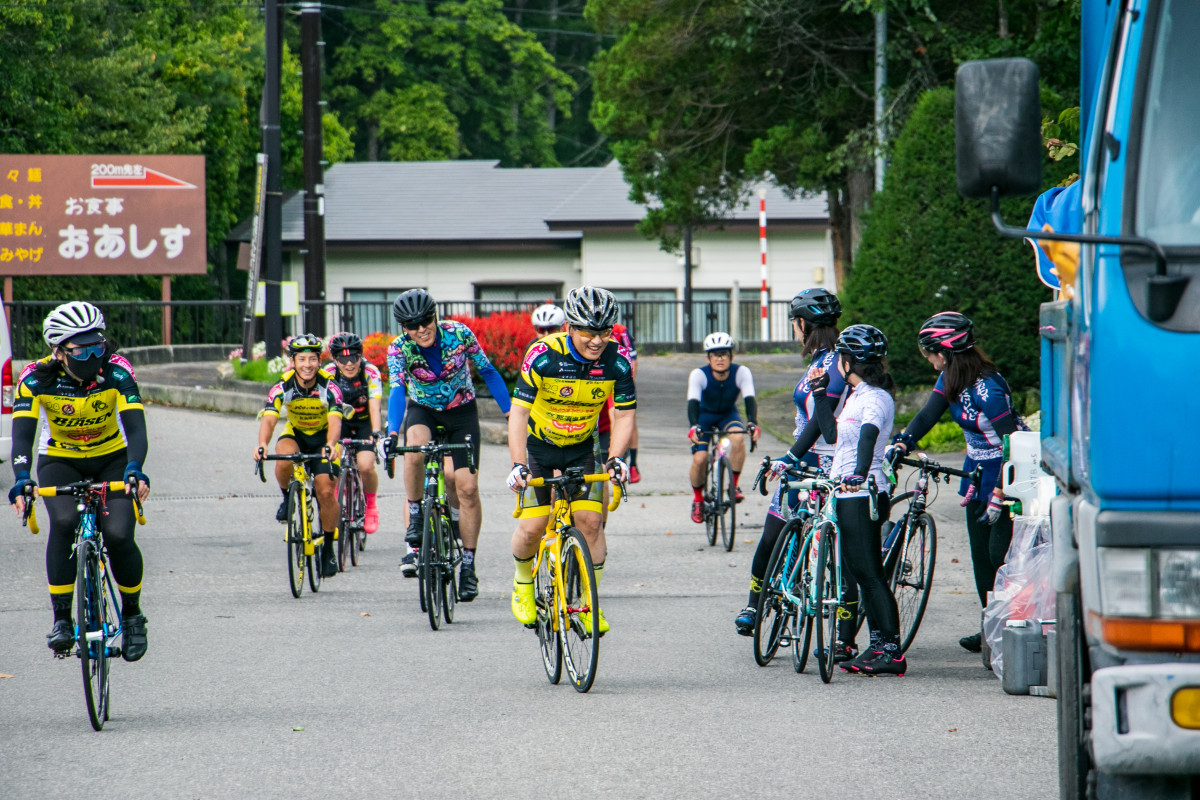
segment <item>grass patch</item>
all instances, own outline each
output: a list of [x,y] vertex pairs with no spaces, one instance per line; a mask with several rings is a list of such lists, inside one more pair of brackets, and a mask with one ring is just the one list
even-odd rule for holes
[[283,372],[274,372],[269,370],[269,362],[265,359],[259,359],[243,362],[239,359],[233,359],[231,362],[235,376],[240,379],[254,381],[266,384],[274,384],[280,380]]

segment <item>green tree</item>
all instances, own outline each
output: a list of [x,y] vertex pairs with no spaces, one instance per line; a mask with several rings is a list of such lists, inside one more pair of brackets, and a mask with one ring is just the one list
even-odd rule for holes
[[330,10],[332,18],[325,26],[331,77],[335,85],[330,94],[334,108],[355,127],[353,139],[358,158],[369,160],[389,159],[497,158],[507,165],[556,165],[553,131],[548,123],[545,103],[550,102],[560,111],[567,109],[573,84],[534,37],[503,16],[501,0],[459,0],[455,2],[409,2],[405,0],[359,0]]
[[[905,385],[930,384],[936,376],[918,350],[915,336],[923,320],[942,310],[958,310],[974,320],[980,345],[994,360],[1015,390],[1037,386],[1039,378],[1038,305],[1050,299],[1050,291],[1038,281],[1029,245],[998,235],[983,202],[963,199],[957,192],[954,170],[954,94],[944,87],[923,94],[897,140],[886,186],[869,214],[856,266],[839,294],[845,306],[844,322],[875,324],[888,335],[891,367],[898,382]],[[1004,200],[1003,215],[1011,224],[1021,224],[1030,215],[1033,199]],[[1049,164],[1044,184],[1051,187],[1072,169],[1070,163]]]

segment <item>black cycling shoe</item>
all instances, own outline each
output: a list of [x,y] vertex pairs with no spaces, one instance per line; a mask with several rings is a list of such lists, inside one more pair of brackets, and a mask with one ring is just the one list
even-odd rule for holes
[[[322,546],[321,569],[321,574],[322,578],[329,578],[337,575],[339,570],[335,554],[333,548],[328,546]],[[327,540],[333,537],[326,535]]]
[[747,605],[738,615],[735,619],[735,625],[738,634],[745,636],[752,636],[756,619],[756,608]]
[[458,585],[458,597],[459,601],[466,603],[472,602],[478,595],[478,583],[475,572],[474,565],[464,563],[460,569]]
[[841,664],[841,670],[849,672],[858,672],[864,662],[873,659],[876,655],[882,651],[873,650],[869,647],[860,653],[854,658]]
[[286,523],[288,519],[288,499],[285,497],[282,501],[277,511],[276,516],[277,522]]
[[48,643],[48,647],[58,653],[65,653],[75,644],[75,638],[74,623],[70,620],[59,620],[54,622],[51,632],[47,635]]
[[408,545],[415,548],[420,546],[422,537],[421,524],[420,515],[410,515],[410,519],[405,536],[405,540]]
[[857,674],[868,675],[903,676],[907,669],[907,662],[904,656],[897,650],[893,651],[885,650],[881,651],[871,651],[871,657],[859,662]]
[[982,649],[982,639],[981,632],[960,638],[959,645],[969,652],[974,653],[980,653]]
[[834,663],[839,663],[848,662],[854,660],[859,654],[857,646],[852,643],[848,645],[839,641],[835,644],[833,657]]
[[139,613],[131,616],[123,616],[122,621],[122,656],[126,661],[133,662],[137,661],[143,657],[147,649],[147,621],[145,616]]

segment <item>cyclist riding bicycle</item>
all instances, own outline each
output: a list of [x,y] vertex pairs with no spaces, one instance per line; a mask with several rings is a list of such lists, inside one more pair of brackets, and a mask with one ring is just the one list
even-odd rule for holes
[[[687,398],[687,412],[690,426],[687,435],[691,442],[692,461],[689,476],[694,495],[691,511],[692,522],[703,523],[704,484],[709,442],[713,428],[725,431],[745,431],[736,406],[739,395],[743,397],[751,438],[756,442],[761,434],[755,422],[757,410],[753,381],[750,369],[732,362],[734,341],[726,332],[713,332],[706,337],[703,344],[708,365],[692,370],[689,376]],[[740,503],[744,498],[738,482],[745,459],[746,447],[743,436],[733,436],[729,458],[736,499]]]
[[[838,337],[837,322],[843,309],[836,295],[822,288],[811,288],[798,293],[791,301],[790,314],[793,331],[802,344],[802,356],[811,357],[808,368],[794,388],[793,399],[796,408],[794,438],[800,437],[810,423],[816,424],[817,403],[827,405],[832,415],[838,414],[848,395],[844,378],[836,368],[835,344]],[[784,502],[794,509],[798,502],[798,492],[791,492],[788,498],[781,498],[781,488],[777,487],[772,497],[759,542],[752,561],[748,604],[735,618],[737,633],[747,636],[753,635],[759,596],[767,567],[778,537],[785,524]],[[835,446],[821,435],[802,460],[806,465],[822,469],[828,474]],[[852,601],[857,599],[856,587],[847,585],[843,595]]]
[[[568,293],[565,310],[569,330],[539,339],[526,353],[513,398],[513,412],[509,417],[508,436],[513,465],[507,483],[512,492],[525,492],[524,507],[511,541],[515,565],[514,588],[511,604],[514,617],[527,626],[536,621],[532,565],[551,510],[550,489],[527,487],[530,477],[551,477],[553,472],[581,466],[589,473],[599,469],[594,451],[594,434],[598,419],[610,395],[615,404],[610,446],[603,468],[616,480],[626,481],[630,468],[622,457],[629,443],[637,403],[630,361],[621,347],[610,338],[618,310],[614,296],[606,290],[585,285]],[[601,484],[590,484],[570,502],[575,524],[588,543],[597,583],[601,581],[607,550],[601,515]],[[599,611],[598,630],[603,633],[610,629],[603,612]]]
[[[38,438],[37,482],[50,487],[86,480],[136,482],[140,501],[149,495],[149,479],[141,469],[149,449],[145,415],[133,369],[105,336],[106,323],[100,310],[87,302],[73,301],[54,308],[43,321],[43,337],[52,354],[27,366],[19,377],[13,403],[11,459],[15,480],[8,499],[22,516],[28,499],[24,493],[35,485],[29,474],[34,439]],[[132,498],[116,492],[107,496],[102,535],[121,598],[124,660],[137,662],[147,650],[147,621],[140,608],[144,557],[134,539],[135,516]],[[73,560],[74,533],[81,514],[75,496],[45,497],[50,523],[46,554],[47,575],[54,621],[47,645],[57,653],[67,653],[76,640],[71,610],[76,572]]]
[[[918,344],[922,354],[940,374],[925,405],[893,441],[902,452],[910,452],[948,409],[952,418],[963,430],[968,448],[963,470],[969,472],[977,466],[983,467],[978,491],[968,478],[961,481],[959,490],[966,513],[966,521],[977,592],[982,605],[986,605],[986,595],[993,587],[997,570],[1004,562],[1012,535],[1012,519],[1003,509],[1004,496],[1000,486],[1003,436],[1027,428],[1013,408],[1009,386],[992,362],[976,343],[972,320],[957,312],[942,312],[928,319],[922,326],[918,336]],[[981,633],[974,633],[958,640],[961,646],[971,652],[979,652],[982,647]]]
[[[400,294],[393,305],[393,316],[404,331],[389,344],[388,357],[390,390],[388,409],[388,452],[396,448],[400,430],[405,429],[405,445],[412,447],[428,444],[438,426],[444,427],[450,444],[462,444],[470,436],[473,464],[479,465],[480,441],[479,416],[469,363],[475,366],[502,412],[507,416],[511,405],[504,379],[492,364],[472,331],[462,323],[449,320],[439,322],[434,300],[424,289],[413,289]],[[459,505],[459,528],[464,550],[458,585],[460,602],[471,602],[479,593],[474,563],[481,523],[481,510],[477,474],[471,471],[466,450],[457,449],[452,452],[453,482]],[[416,575],[417,553],[422,537],[420,507],[424,475],[421,452],[405,455],[404,478],[409,517],[405,538],[412,550],[402,559],[402,574],[409,578]]]
[[[344,416],[341,433],[342,439],[375,440],[383,436],[381,416],[382,379],[378,368],[363,357],[363,341],[354,333],[338,333],[329,340],[329,348],[333,361],[322,369],[332,375],[343,396]],[[376,464],[375,448],[370,445],[355,445],[354,454],[362,479],[365,502],[364,531],[372,535],[378,528],[379,515],[376,498],[379,479]]]
[[[334,468],[338,461],[343,415],[343,396],[332,375],[320,369],[323,341],[309,332],[290,339],[287,348],[293,365],[269,391],[266,403],[260,414],[260,428],[254,458],[257,462],[266,451],[281,414],[286,410],[288,421],[276,443],[275,453],[280,455],[297,453],[325,457],[309,466],[314,476],[314,493],[318,502],[321,534],[314,533],[314,545],[321,547],[321,575],[326,578],[336,575],[338,571],[334,547],[335,532],[341,511],[336,497]],[[287,522],[288,487],[292,479],[294,465],[287,461],[276,461],[275,475],[284,498],[275,517],[280,522]]]

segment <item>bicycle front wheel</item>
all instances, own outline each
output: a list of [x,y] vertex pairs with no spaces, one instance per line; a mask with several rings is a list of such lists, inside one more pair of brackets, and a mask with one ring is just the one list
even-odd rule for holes
[[[313,542],[313,555],[306,557],[309,587],[313,593],[319,592],[322,581],[322,550],[324,545],[317,545]],[[307,514],[308,533],[311,541],[315,539],[319,534],[314,526],[318,524],[314,506],[315,502],[310,488],[304,492]]]
[[543,664],[547,677],[552,685],[560,682],[562,668],[562,643],[557,631],[559,626],[557,597],[555,592],[550,553],[542,550],[539,554],[538,570],[534,573],[534,593],[537,612],[536,627]]
[[290,587],[294,598],[300,598],[303,588],[306,559],[304,549],[304,511],[298,488],[294,484],[288,494],[287,552]]
[[710,546],[715,545],[718,537],[718,520],[715,510],[719,498],[715,465],[709,461],[705,482],[705,496],[703,506],[704,519],[707,539]]
[[833,526],[828,523],[822,523],[820,533],[821,538],[818,550],[815,577],[818,604],[815,610],[814,623],[816,627],[818,664],[820,675],[823,682],[829,683],[833,677],[835,648],[837,637],[840,591],[837,575],[836,555],[832,546],[834,531]]
[[790,617],[794,615],[795,610],[783,595],[782,582],[785,576],[790,576],[789,553],[796,549],[795,538],[801,528],[801,522],[793,520],[787,523],[777,539],[768,563],[759,596],[752,639],[755,660],[758,665],[765,667],[772,661],[780,645]]
[[426,500],[422,505],[423,528],[422,544],[419,557],[418,570],[424,606],[432,630],[440,629],[442,615],[442,584],[441,566],[438,552],[441,539],[441,517],[432,501]]
[[565,593],[565,620],[559,632],[563,642],[563,654],[569,678],[577,691],[583,693],[590,691],[598,668],[600,612],[594,568],[587,544],[582,534],[576,528],[568,528],[563,537],[562,550],[562,580]]
[[[809,648],[811,643],[816,615],[809,613],[810,609],[800,608],[797,613],[792,642],[792,662],[795,673],[803,673],[806,667],[810,652]],[[805,545],[806,537],[803,531],[797,537],[797,541],[803,552],[799,555],[791,579],[792,590],[794,594],[806,600],[811,597],[811,584],[814,579],[816,569],[813,548]]]
[[365,549],[366,534],[365,529],[365,498],[361,474],[355,469],[353,471],[354,481],[351,493],[352,511],[351,515],[353,523],[349,530],[347,547],[350,551],[351,561],[354,566],[358,566],[358,553]]
[[936,528],[931,515],[923,513],[910,521],[902,535],[891,588],[897,603],[900,625],[900,647],[902,654],[912,644],[926,609],[934,573],[936,553]]
[[109,672],[107,641],[110,621],[107,617],[103,594],[104,588],[99,566],[99,549],[96,543],[84,540],[76,551],[77,569],[76,593],[77,617],[77,636],[85,695],[90,722],[94,730],[101,731],[108,716]]
[[440,590],[442,594],[443,615],[447,624],[453,623],[457,600],[457,592],[458,588],[456,566],[461,563],[461,544],[454,534],[449,518],[442,516],[441,520],[439,537],[441,544],[439,556],[442,577]]
[[353,565],[357,565],[357,555],[353,553],[354,545],[353,533],[354,527],[354,503],[353,499],[354,483],[352,470],[344,469],[339,484],[338,498],[340,511],[337,547],[337,560],[339,572],[344,572],[348,554]]
[[731,467],[727,458],[723,457],[720,460],[720,474],[718,482],[717,508],[721,518],[721,533],[722,541],[727,551],[732,551],[735,542],[736,524],[736,501],[735,494],[736,488],[733,484]]

